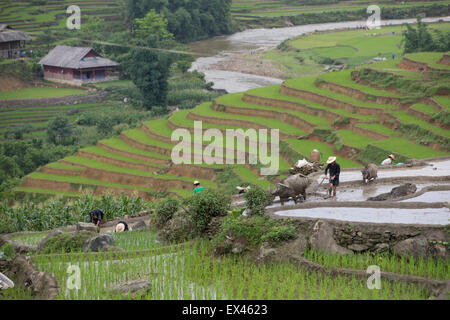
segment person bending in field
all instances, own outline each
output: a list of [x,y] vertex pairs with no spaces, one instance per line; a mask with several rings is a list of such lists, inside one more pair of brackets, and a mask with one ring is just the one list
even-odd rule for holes
[[97,208],[89,213],[90,217],[90,222],[94,223],[97,227],[99,227],[103,219],[103,212]]
[[127,223],[123,221],[119,221],[117,225],[116,224],[115,232],[118,233],[126,231],[129,231],[129,228]]
[[383,166],[390,165],[394,162],[392,161],[395,160],[395,156],[392,154],[390,154],[387,159],[383,160],[381,164]]
[[325,177],[327,174],[329,170],[330,175],[330,179],[329,180],[330,184],[328,192],[328,195],[331,196],[331,194],[334,198],[336,195],[336,189],[339,184],[340,166],[336,161],[336,157],[329,157],[327,161],[327,166],[325,170]]

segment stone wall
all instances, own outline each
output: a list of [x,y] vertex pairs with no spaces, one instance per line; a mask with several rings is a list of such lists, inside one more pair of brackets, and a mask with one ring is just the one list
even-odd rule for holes
[[102,91],[102,92],[94,94],[82,95],[78,95],[62,97],[48,98],[29,99],[17,100],[6,100],[0,101],[0,108],[5,108],[34,107],[38,108],[39,107],[55,106],[64,105],[72,105],[90,103],[95,103],[102,102],[108,94],[106,91]]

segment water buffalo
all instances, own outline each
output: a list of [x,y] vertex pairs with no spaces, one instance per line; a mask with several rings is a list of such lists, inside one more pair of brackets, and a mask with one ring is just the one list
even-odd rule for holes
[[374,180],[378,177],[377,176],[378,166],[374,164],[368,164],[361,170],[363,178],[363,181],[367,184],[369,181]]
[[306,201],[306,190],[308,186],[312,183],[312,179],[309,178],[299,173],[300,174],[291,175],[285,178],[278,183],[275,190],[269,190],[269,191],[273,198],[279,195],[281,204],[282,205],[291,198],[297,203],[297,197],[301,194]]

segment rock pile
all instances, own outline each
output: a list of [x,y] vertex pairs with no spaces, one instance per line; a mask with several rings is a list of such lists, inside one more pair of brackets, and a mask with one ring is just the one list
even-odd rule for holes
[[308,175],[312,173],[317,172],[322,170],[324,165],[322,163],[318,162],[315,162],[311,163],[307,163],[303,165],[300,167],[296,165],[291,168],[290,167],[289,173],[292,175],[300,173],[304,175]]

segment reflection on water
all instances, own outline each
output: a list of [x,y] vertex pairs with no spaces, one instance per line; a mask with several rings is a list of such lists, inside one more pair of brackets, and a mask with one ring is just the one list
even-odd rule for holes
[[276,215],[291,217],[305,217],[312,218],[333,219],[337,220],[361,222],[382,223],[415,224],[440,225],[445,225],[449,223],[450,215],[450,209],[446,208],[412,209],[386,208],[360,208],[338,207],[325,207],[327,208],[297,209],[275,212]]

